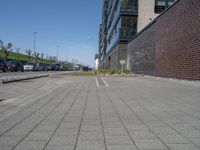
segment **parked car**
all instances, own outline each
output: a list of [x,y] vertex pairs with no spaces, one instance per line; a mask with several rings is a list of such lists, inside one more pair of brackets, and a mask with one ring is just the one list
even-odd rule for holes
[[52,64],[49,66],[49,70],[52,71],[59,71],[60,69],[60,64]]
[[6,62],[2,59],[0,59],[0,70],[4,71],[2,72],[7,72],[8,69],[7,66]]
[[36,67],[36,71],[48,71],[48,67],[44,64],[42,64],[38,63]]
[[24,71],[35,71],[36,69],[37,64],[33,62],[29,62],[25,64],[23,68],[24,68]]
[[8,61],[7,64],[8,70],[17,72],[18,70],[23,72],[24,71],[23,64],[19,61]]

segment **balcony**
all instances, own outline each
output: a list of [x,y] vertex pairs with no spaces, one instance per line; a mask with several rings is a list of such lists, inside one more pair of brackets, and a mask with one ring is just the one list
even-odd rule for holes
[[128,28],[120,28],[119,31],[119,37],[120,41],[127,41],[136,34],[136,29]]
[[138,13],[138,9],[137,6],[131,5],[133,4],[128,4],[122,3],[120,10],[121,15],[136,15],[137,17]]

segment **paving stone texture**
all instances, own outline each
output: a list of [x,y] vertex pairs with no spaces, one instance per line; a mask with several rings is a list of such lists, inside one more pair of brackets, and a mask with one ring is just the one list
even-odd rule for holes
[[159,79],[137,77],[133,78],[103,77],[107,84],[97,84],[100,80],[95,77],[61,76],[52,78],[43,78],[19,82],[0,85],[0,99],[4,99],[0,104],[0,150],[200,150],[200,88],[189,85],[184,85],[179,82]]

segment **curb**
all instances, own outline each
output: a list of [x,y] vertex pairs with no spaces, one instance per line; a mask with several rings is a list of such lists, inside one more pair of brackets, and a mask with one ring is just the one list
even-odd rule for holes
[[158,77],[145,75],[144,77],[158,80],[169,81],[177,83],[184,85],[188,85],[194,87],[200,88],[200,80],[185,80],[181,79],[171,78]]
[[19,81],[32,79],[44,77],[48,77],[50,75],[48,74],[44,74],[42,75],[33,75],[19,76],[13,76],[5,78],[1,78],[0,81],[0,83],[4,84],[12,82],[16,82]]

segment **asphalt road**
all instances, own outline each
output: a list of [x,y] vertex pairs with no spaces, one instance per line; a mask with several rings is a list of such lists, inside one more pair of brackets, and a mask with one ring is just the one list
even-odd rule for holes
[[0,149],[3,150],[200,150],[200,88],[189,85],[184,85],[178,82],[167,80],[137,77],[133,78],[89,77],[59,75],[47,78],[42,78],[6,84],[0,86]]

